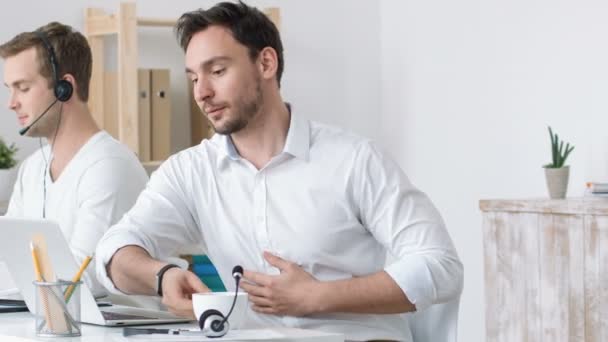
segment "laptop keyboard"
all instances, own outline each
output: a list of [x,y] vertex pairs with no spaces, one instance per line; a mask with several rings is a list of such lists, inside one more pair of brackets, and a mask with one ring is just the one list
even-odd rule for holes
[[126,314],[113,312],[101,311],[105,320],[142,320],[159,319],[156,317],[149,317],[130,314]]

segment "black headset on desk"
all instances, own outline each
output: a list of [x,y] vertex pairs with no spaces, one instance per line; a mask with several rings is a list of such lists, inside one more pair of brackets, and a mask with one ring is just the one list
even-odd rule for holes
[[224,317],[220,311],[213,309],[205,310],[198,319],[200,331],[196,331],[177,329],[161,329],[123,328],[123,336],[128,337],[133,335],[152,334],[182,335],[185,336],[202,336],[210,338],[217,338],[222,337],[228,333],[229,329],[229,325],[228,320],[234,308],[237,299],[239,283],[243,275],[243,268],[237,265],[233,268],[232,275],[236,283],[236,288],[233,302],[228,314]]
[[227,321],[233,311],[237,298],[239,283],[243,275],[243,268],[237,264],[232,271],[232,275],[235,280],[236,286],[234,298],[232,305],[226,317],[220,312],[218,310],[212,309],[205,310],[198,319],[199,326],[202,332],[208,337],[223,337],[229,330],[229,324]]

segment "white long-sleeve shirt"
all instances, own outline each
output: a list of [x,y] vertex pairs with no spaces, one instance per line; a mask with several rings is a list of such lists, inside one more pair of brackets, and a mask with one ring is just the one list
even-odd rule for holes
[[[177,252],[181,246],[197,243],[206,249],[227,288],[233,291],[235,283],[230,273],[234,265],[269,274],[277,274],[278,270],[263,260],[262,251],[268,251],[300,265],[318,280],[327,281],[369,275],[385,269],[419,310],[460,295],[463,279],[463,269],[440,215],[425,194],[413,187],[398,166],[369,141],[335,128],[308,121],[292,113],[284,150],[259,171],[248,161],[240,157],[228,136],[216,134],[213,138],[173,156],[156,171],[134,206],[119,223],[108,231],[97,248],[98,277],[108,289],[118,292],[107,275],[105,266],[118,249],[127,245],[139,245],[159,260]],[[356,314],[336,313],[298,317],[267,315],[248,310],[248,326],[288,326],[343,333],[347,339],[386,339],[410,341],[411,335],[403,315]],[[387,250],[397,260],[385,266]]]
[[[114,139],[107,132],[101,131],[94,135],[82,146],[55,181],[51,179],[48,169],[51,157],[49,145],[35,152],[24,161],[20,167],[6,216],[30,218],[42,218],[44,206],[45,217],[58,223],[78,263],[94,253],[98,242],[111,225],[115,224],[132,206],[148,180],[147,174],[137,159],[136,155],[124,145]],[[96,296],[108,294],[97,280],[93,262],[87,269],[83,279]]]

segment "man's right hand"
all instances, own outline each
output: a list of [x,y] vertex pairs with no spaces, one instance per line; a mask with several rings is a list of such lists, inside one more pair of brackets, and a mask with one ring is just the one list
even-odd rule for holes
[[173,314],[183,317],[195,318],[192,303],[192,293],[199,293],[210,292],[209,288],[193,273],[179,268],[171,268],[165,272],[162,281],[162,294],[163,292],[162,302],[168,309]]

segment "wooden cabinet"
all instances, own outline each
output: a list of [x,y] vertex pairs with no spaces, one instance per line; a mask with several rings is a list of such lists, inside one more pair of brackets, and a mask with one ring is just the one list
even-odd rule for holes
[[483,214],[483,242],[484,246],[486,342],[501,341],[608,341],[608,198],[580,198],[560,200],[480,200],[480,208]]

